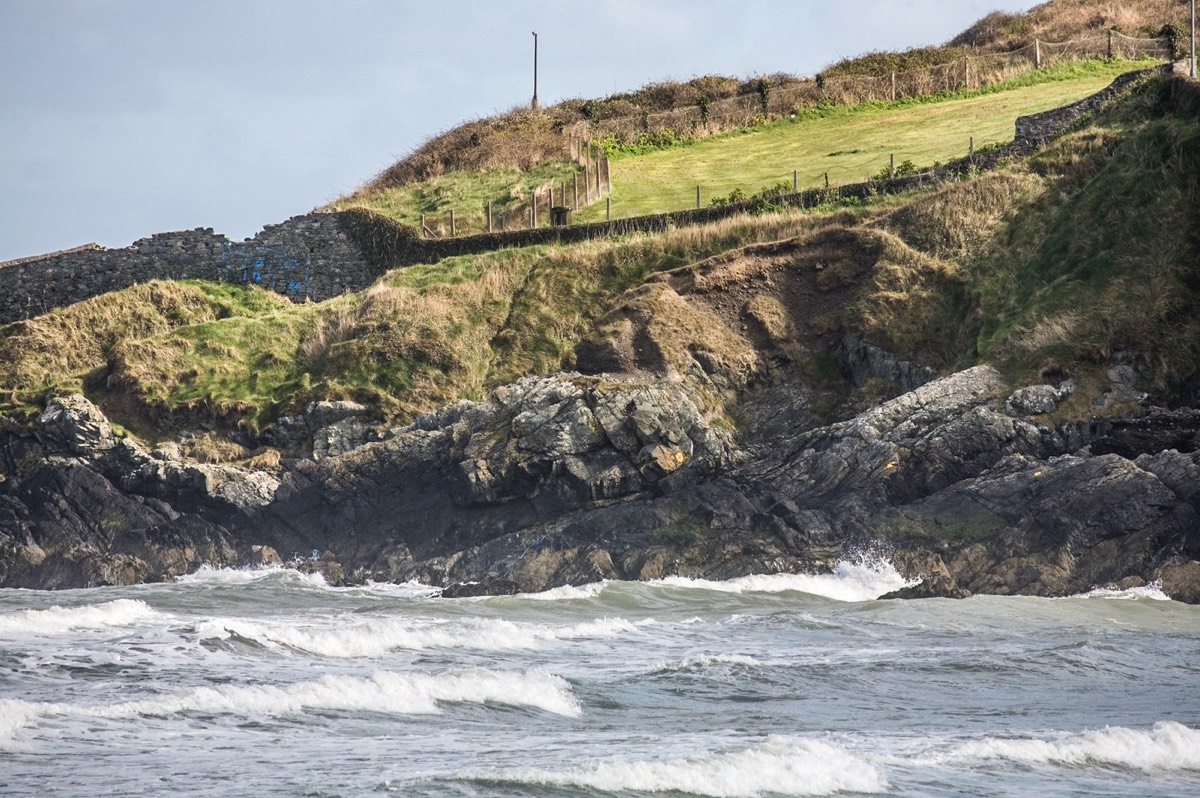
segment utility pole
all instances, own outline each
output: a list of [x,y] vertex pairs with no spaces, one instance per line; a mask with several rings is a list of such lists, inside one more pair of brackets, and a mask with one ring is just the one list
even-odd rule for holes
[[538,68],[538,36],[537,32],[532,32],[534,44],[533,77],[533,86],[532,109],[537,110],[538,108],[537,86]]

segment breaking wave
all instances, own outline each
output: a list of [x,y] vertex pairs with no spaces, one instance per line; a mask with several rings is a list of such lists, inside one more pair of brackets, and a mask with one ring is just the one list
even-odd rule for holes
[[904,579],[890,562],[882,560],[867,560],[856,562],[842,560],[830,574],[790,574],[752,575],[725,581],[714,581],[681,577],[666,577],[657,583],[674,587],[707,589],[711,591],[733,593],[756,593],[801,592],[843,602],[857,602],[874,600],[888,593],[918,583]]
[[840,792],[879,793],[887,789],[887,779],[877,767],[840,747],[812,740],[773,736],[758,745],[740,750],[665,761],[606,761],[592,766],[561,771],[527,769],[468,775],[463,778],[479,781],[581,788],[601,791],[676,792],[719,798],[754,798],[765,795],[823,796]]
[[1096,598],[1126,600],[1146,599],[1160,601],[1171,601],[1170,597],[1163,592],[1161,582],[1155,582],[1140,587],[1123,589],[1105,588],[1095,588],[1082,596],[1082,598]]
[[104,706],[0,700],[0,751],[18,746],[19,731],[43,718],[66,716],[114,719],[148,716],[162,717],[191,712],[199,712],[253,717],[293,715],[308,711],[370,712],[407,715],[440,713],[439,703],[492,704],[532,708],[567,717],[579,717],[582,708],[563,678],[535,669],[524,671],[496,671],[476,668],[436,675],[377,672],[368,677],[326,675],[314,681],[279,686],[264,684],[207,686],[172,695],[165,695]]
[[1089,765],[1116,766],[1148,772],[1200,770],[1200,731],[1172,721],[1160,721],[1149,729],[1135,729],[1112,727],[1065,737],[1057,740],[989,738],[960,745],[944,756],[945,761],[998,759],[1027,764],[1045,764],[1070,766]]
[[29,610],[0,614],[0,634],[27,633],[54,635],[85,629],[132,625],[159,614],[144,602],[136,599],[119,599],[99,604],[76,607],[55,606],[47,609]]
[[679,661],[663,663],[655,669],[655,673],[665,673],[681,671],[698,670],[714,666],[737,666],[755,668],[763,666],[760,661],[751,656],[734,654],[718,654],[695,656]]
[[603,619],[556,627],[494,619],[464,619],[453,622],[418,622],[400,618],[371,621],[348,627],[325,628],[303,625],[269,625],[234,619],[210,620],[197,625],[197,631],[202,639],[226,639],[233,636],[271,646],[280,645],[324,657],[351,658],[379,656],[394,650],[420,650],[438,648],[506,651],[534,649],[553,641],[593,638],[611,638],[635,632],[639,625],[620,618]]

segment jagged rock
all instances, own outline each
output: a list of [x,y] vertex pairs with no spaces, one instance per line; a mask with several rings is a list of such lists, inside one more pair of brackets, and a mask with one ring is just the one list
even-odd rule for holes
[[51,400],[36,421],[39,437],[45,445],[54,450],[77,455],[93,455],[111,450],[117,443],[109,421],[96,406],[79,393]]
[[894,385],[900,392],[908,392],[934,379],[937,375],[933,369],[914,365],[901,360],[877,345],[852,332],[844,334],[842,345],[842,359],[852,384],[860,389],[872,379],[883,380]]
[[1006,401],[1005,410],[1010,415],[1020,417],[1027,417],[1047,414],[1053,412],[1060,401],[1072,393],[1077,386],[1077,382],[1073,380],[1068,380],[1057,386],[1047,385],[1036,385],[1019,389],[1011,394]]
[[[817,428],[781,384],[745,400],[742,419],[770,418],[771,436],[756,438],[752,457],[736,447],[731,427],[706,406],[698,387],[684,379],[616,380],[565,374],[518,381],[480,402],[463,402],[419,417],[413,424],[332,457],[296,460],[282,478],[235,466],[182,464],[168,450],[150,454],[130,440],[103,445],[104,420],[76,408],[71,415],[94,425],[86,435],[48,418],[33,449],[8,437],[1,447],[7,480],[0,483],[0,585],[60,587],[168,579],[204,564],[275,563],[275,551],[325,553],[297,564],[337,585],[372,577],[450,585],[447,596],[527,591],[600,579],[648,579],[677,574],[722,579],[749,573],[828,570],[847,549],[887,542],[902,573],[923,580],[891,597],[962,596],[980,592],[1061,595],[1100,585],[1160,581],[1170,596],[1200,601],[1200,492],[1200,411],[1160,410],[1051,429],[1035,422],[1050,385],[1013,393],[991,367],[977,367],[921,386],[846,421]],[[316,430],[362,420],[352,413]],[[16,468],[33,453],[37,468]]]
[[259,567],[282,566],[283,562],[277,551],[270,546],[252,545],[238,563],[243,567]]
[[355,415],[314,430],[312,434],[312,456],[316,460],[343,455],[357,448],[367,441],[370,427]]
[[310,431],[314,431],[331,425],[348,418],[365,414],[369,408],[359,403],[345,400],[339,401],[322,401],[310,403],[305,410],[304,419]]

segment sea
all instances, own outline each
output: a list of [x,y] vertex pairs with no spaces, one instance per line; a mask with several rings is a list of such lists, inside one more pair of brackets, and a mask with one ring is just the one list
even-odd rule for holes
[[337,588],[293,570],[204,570],[174,583],[53,592],[0,590],[0,796],[562,796],[1039,796],[1200,796],[1200,607],[1170,601],[1155,587],[1054,598],[979,596],[964,600],[878,600],[906,583],[885,560],[843,561],[833,574],[756,576],[720,582],[675,578],[643,583],[606,582],[517,596],[449,599],[418,583]]

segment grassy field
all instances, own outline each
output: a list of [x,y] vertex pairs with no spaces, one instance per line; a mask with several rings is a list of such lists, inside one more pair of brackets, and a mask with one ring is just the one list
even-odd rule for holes
[[[796,169],[801,189],[821,185],[827,172],[832,185],[861,182],[889,167],[889,155],[894,153],[897,166],[908,159],[921,168],[967,155],[971,136],[977,148],[1011,141],[1016,117],[1055,108],[1090,95],[1139,64],[1116,61],[1067,64],[1040,75],[1017,78],[1013,87],[958,99],[817,109],[781,122],[702,140],[693,145],[611,160],[613,216],[622,217],[694,207],[697,184],[701,189],[701,201],[704,205],[737,189],[749,195],[783,182],[791,184]],[[577,211],[576,221],[603,219],[603,204]],[[1036,78],[1045,81],[1025,86]]]

